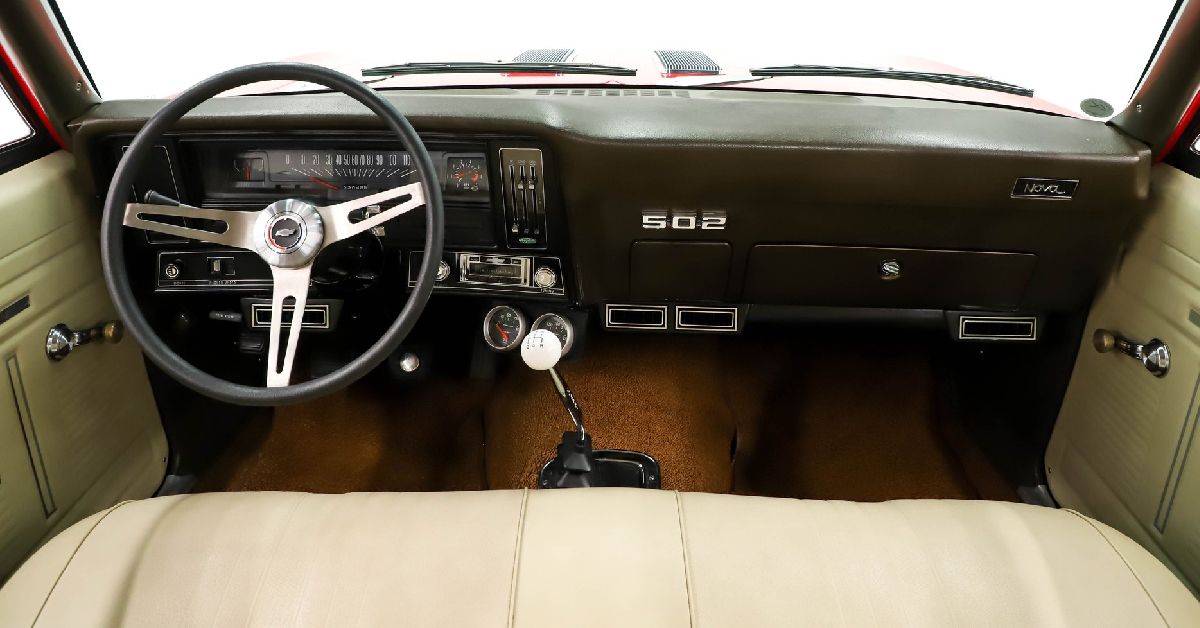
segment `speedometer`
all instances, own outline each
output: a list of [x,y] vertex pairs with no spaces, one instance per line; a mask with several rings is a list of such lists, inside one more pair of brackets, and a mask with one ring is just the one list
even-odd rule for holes
[[411,183],[416,172],[411,156],[405,151],[376,150],[268,150],[267,155],[271,182],[298,183],[338,190],[353,190],[384,189]]

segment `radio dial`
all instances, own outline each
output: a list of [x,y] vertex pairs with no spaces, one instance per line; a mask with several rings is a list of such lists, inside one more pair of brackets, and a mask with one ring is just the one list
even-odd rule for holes
[[557,283],[557,275],[552,269],[543,266],[538,268],[535,272],[533,277],[535,286],[539,288],[546,289],[554,287]]

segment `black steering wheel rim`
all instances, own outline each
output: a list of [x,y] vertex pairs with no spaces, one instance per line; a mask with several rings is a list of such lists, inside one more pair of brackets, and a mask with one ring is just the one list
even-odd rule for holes
[[[408,335],[426,305],[434,285],[437,266],[442,257],[444,230],[444,208],[433,162],[414,128],[394,107],[368,86],[345,74],[321,66],[293,63],[264,63],[239,67],[213,76],[184,91],[148,120],[127,148],[116,169],[105,200],[101,229],[101,256],[105,280],[118,315],[150,361],[185,386],[214,399],[242,405],[279,405],[301,402],[339,390],[361,378],[387,358]],[[394,322],[367,351],[332,373],[301,383],[271,388],[232,383],[196,368],[168,346],[153,329],[139,307],[129,281],[124,248],[123,209],[142,160],[166,130],[198,105],[228,90],[251,83],[277,80],[315,83],[354,98],[384,120],[414,159],[419,183],[424,187],[426,222],[423,260],[414,289]]]

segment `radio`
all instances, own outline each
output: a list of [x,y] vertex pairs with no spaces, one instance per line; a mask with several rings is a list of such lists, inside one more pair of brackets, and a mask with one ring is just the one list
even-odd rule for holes
[[[550,256],[516,255],[489,253],[445,251],[439,265],[434,288],[439,291],[518,293],[562,297],[566,294],[561,259]],[[423,251],[412,251],[409,255],[408,286],[413,288],[423,259]]]
[[530,269],[532,258],[527,256],[506,256],[486,254],[458,253],[459,282],[465,284],[520,286],[527,287],[531,286]]

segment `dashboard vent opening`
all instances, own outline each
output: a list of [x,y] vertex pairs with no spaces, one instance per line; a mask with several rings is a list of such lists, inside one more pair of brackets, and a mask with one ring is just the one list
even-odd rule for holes
[[506,243],[510,249],[545,249],[547,245],[546,206],[542,150],[529,148],[501,148],[499,152],[501,175],[501,195],[504,214]]
[[543,49],[528,49],[514,57],[513,62],[520,63],[555,63],[566,62],[571,58],[575,51],[574,49],[558,48],[547,48]]
[[739,323],[738,316],[738,309],[734,307],[719,307],[677,306],[676,311],[676,317],[675,326],[678,331],[730,332],[737,332]]
[[716,75],[720,74],[721,70],[720,66],[704,52],[697,50],[656,50],[655,53],[667,74]]
[[610,96],[633,97],[663,97],[690,98],[691,94],[686,90],[646,89],[570,89],[558,88],[554,89],[542,88],[535,91],[537,96]]
[[981,340],[986,341],[1036,341],[1038,332],[1036,317],[984,316],[960,316],[958,328],[958,340],[967,341]]
[[653,330],[667,330],[667,306],[641,305],[607,304],[605,308],[605,324],[606,328]]

